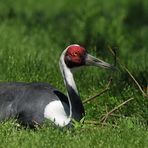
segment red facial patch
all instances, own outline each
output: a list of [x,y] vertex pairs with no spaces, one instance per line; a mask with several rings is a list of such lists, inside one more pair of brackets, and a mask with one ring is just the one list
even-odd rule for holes
[[64,59],[66,64],[69,68],[76,67],[84,65],[85,61],[86,49],[78,45],[72,45],[68,47],[65,57],[65,59]]

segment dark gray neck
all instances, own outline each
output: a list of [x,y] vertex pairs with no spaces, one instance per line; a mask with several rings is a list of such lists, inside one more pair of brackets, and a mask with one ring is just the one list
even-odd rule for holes
[[73,118],[78,121],[84,116],[84,108],[82,102],[78,93],[76,89],[75,91],[75,88],[70,85],[69,84],[66,80],[66,86],[68,93],[69,98],[71,103],[72,117]]
[[78,92],[75,83],[72,72],[71,71],[66,65],[64,61],[64,60],[65,50],[61,56],[60,61],[60,67],[62,74],[62,75],[64,79],[65,84],[68,92],[68,98],[70,109],[70,116],[74,119],[78,121],[84,116],[84,108]]

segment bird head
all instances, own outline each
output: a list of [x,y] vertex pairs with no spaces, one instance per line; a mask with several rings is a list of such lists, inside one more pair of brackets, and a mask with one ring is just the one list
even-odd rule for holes
[[71,45],[66,48],[67,49],[65,53],[64,59],[65,63],[66,64],[68,68],[74,68],[82,66],[96,66],[109,69],[115,70],[115,67],[106,62],[87,53],[86,49],[76,44],[72,45]]

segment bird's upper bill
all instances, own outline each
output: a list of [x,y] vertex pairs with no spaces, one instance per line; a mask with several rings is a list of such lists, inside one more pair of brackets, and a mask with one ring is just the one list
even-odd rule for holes
[[74,44],[75,45],[71,45],[66,48],[67,49],[65,55],[64,60],[67,66],[67,67],[72,68],[78,67],[86,65],[95,66],[97,66],[109,69],[115,70],[115,67],[111,65],[110,64],[103,61],[87,53],[86,49],[78,45]]

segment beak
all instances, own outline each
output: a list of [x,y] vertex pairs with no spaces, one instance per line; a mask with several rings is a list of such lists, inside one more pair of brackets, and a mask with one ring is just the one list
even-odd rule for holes
[[85,64],[89,66],[95,66],[104,68],[114,70],[116,70],[116,68],[108,63],[105,62],[95,57],[88,54],[87,53],[85,60]]

